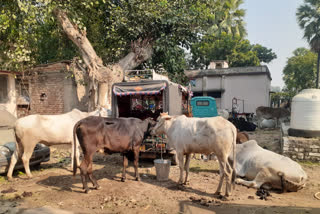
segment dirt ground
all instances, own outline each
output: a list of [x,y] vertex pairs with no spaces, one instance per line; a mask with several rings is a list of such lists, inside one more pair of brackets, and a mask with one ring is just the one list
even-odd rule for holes
[[[0,213],[22,213],[29,208],[45,207],[58,208],[76,213],[156,213],[164,214],[169,213],[262,213],[320,213],[320,200],[315,199],[314,194],[320,190],[320,164],[301,163],[308,176],[308,182],[305,188],[298,192],[288,193],[280,193],[272,191],[267,200],[260,200],[256,194],[256,190],[237,185],[232,196],[227,199],[215,197],[214,193],[217,187],[219,178],[217,161],[206,161],[193,159],[191,163],[189,184],[182,187],[176,184],[179,174],[178,166],[171,166],[169,181],[160,182],[156,180],[156,171],[151,161],[140,161],[139,171],[141,176],[141,181],[134,181],[134,170],[131,164],[128,169],[127,182],[121,182],[122,158],[117,154],[109,156],[96,155],[94,162],[94,174],[102,188],[101,190],[93,190],[88,194],[83,193],[79,172],[74,179],[70,169],[69,149],[65,147],[51,147],[51,160],[32,170],[34,178],[28,180],[23,172],[16,172],[14,181],[8,182],[4,177],[0,177]],[[280,130],[276,129],[249,133],[250,139],[257,139],[260,145],[271,150],[278,151],[280,147]]]

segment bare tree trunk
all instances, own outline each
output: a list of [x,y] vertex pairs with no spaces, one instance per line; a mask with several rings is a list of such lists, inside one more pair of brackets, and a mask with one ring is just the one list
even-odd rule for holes
[[[100,57],[98,57],[91,44],[84,33],[79,31],[70,21],[67,16],[65,12],[59,9],[55,9],[54,13],[58,20],[62,28],[67,35],[79,49],[82,56],[83,60],[87,67],[87,71],[91,79],[92,79],[91,84],[89,96],[89,108],[95,107],[98,105],[111,109],[111,88],[114,83],[123,81],[124,70],[133,69],[147,59],[151,57],[152,53],[152,47],[149,40],[138,40],[132,44],[132,52],[131,52],[117,63],[109,66],[104,66],[102,61]],[[99,83],[96,86],[96,80]]]
[[318,51],[317,63],[317,67],[316,80],[316,89],[320,88],[319,87],[319,72],[320,58],[320,51]]
[[77,84],[77,93],[78,101],[81,102],[85,99],[86,93],[86,89],[85,85],[86,79],[86,72],[84,68],[82,66],[77,63],[77,58],[73,59],[71,65],[71,69],[74,75],[76,84]]

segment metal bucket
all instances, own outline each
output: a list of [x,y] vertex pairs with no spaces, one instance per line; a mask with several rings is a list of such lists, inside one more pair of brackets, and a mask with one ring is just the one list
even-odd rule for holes
[[170,170],[171,162],[170,160],[156,159],[155,158],[154,163],[156,170],[156,174],[158,182],[159,181],[167,181],[169,178],[169,174]]

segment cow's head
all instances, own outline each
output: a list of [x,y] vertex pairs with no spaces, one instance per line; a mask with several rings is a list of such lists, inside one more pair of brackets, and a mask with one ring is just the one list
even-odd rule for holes
[[153,128],[156,124],[156,120],[155,122],[154,119],[150,117],[147,118],[143,120],[146,121],[147,121],[148,125],[148,132],[151,132]]
[[160,115],[157,119],[157,123],[156,124],[152,129],[151,134],[154,135],[158,135],[165,134],[172,121],[172,117],[166,113],[160,113]]
[[92,116],[96,116],[107,117],[111,116],[111,110],[105,108],[101,106],[97,106],[96,110],[88,113],[90,114],[88,115]]

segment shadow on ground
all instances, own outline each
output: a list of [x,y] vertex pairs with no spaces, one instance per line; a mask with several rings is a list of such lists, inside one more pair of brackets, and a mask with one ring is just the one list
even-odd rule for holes
[[207,206],[200,205],[199,203],[195,203],[190,201],[179,201],[179,213],[190,214],[196,214],[201,213],[203,214],[208,213],[231,214],[229,213],[235,214],[239,213],[248,214],[271,214],[275,213],[296,214],[300,214],[305,213],[312,214],[316,214],[320,213],[320,208],[298,207],[290,207],[268,206],[245,205],[225,203],[227,204],[219,203],[221,204],[215,204]]

